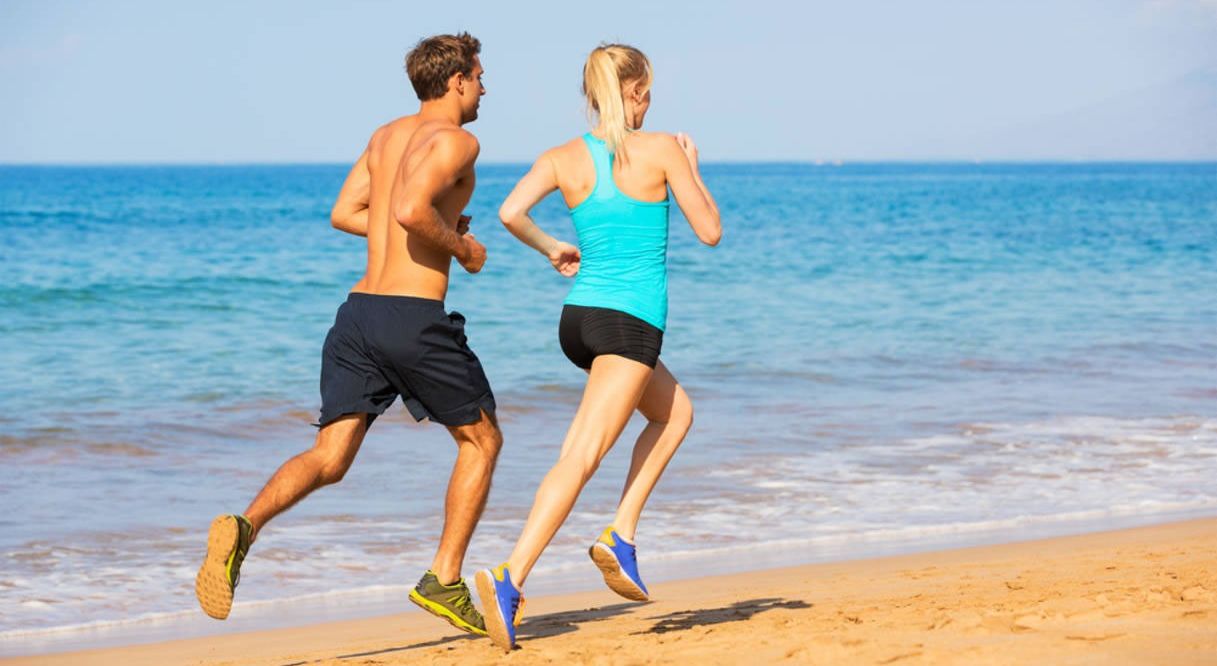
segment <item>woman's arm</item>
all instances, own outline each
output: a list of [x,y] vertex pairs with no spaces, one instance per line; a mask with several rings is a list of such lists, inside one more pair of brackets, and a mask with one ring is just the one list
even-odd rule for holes
[[666,177],[679,206],[700,241],[711,246],[717,245],[721,238],[722,228],[717,204],[702,180],[699,170],[697,147],[689,135],[679,134],[665,147],[664,160]]
[[558,272],[567,277],[573,276],[579,271],[580,251],[571,244],[557,240],[540,229],[529,215],[532,207],[558,188],[555,170],[548,153],[539,158],[530,170],[518,183],[500,207],[499,215],[504,226],[518,239],[547,257]]

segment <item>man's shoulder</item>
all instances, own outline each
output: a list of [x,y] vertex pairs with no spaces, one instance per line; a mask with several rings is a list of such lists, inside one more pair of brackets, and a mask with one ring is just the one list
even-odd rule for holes
[[414,114],[397,118],[384,123],[374,130],[369,141],[369,146],[382,146],[396,137],[408,137],[418,126],[418,119]]
[[436,146],[459,151],[476,151],[480,149],[480,145],[475,135],[462,127],[454,126],[441,126],[433,132],[432,139]]

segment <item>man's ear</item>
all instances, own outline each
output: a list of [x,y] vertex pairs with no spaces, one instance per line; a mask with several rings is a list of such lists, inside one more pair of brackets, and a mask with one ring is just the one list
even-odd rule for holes
[[452,75],[449,81],[449,90],[455,89],[458,95],[463,97],[465,81],[463,76],[459,72]]

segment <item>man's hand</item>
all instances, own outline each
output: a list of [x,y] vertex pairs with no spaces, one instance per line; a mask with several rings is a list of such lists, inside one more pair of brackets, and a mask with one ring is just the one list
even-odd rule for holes
[[456,227],[457,233],[461,235],[468,233],[470,226],[471,216],[463,214],[459,218]]
[[486,249],[481,243],[476,240],[475,235],[470,232],[460,237],[465,247],[465,252],[463,257],[458,257],[458,261],[467,272],[472,274],[479,272],[482,268],[486,260]]
[[566,277],[571,277],[577,274],[580,266],[581,256],[579,249],[571,244],[559,241],[550,250],[547,255],[554,268],[562,275]]

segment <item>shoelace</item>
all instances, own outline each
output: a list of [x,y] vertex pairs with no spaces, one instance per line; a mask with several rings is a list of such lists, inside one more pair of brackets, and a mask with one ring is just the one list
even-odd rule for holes
[[524,599],[522,595],[517,595],[513,600],[512,604],[513,626],[519,627],[522,619],[524,603]]
[[467,614],[476,610],[473,604],[468,587],[463,587],[460,591],[448,600],[462,613]]

